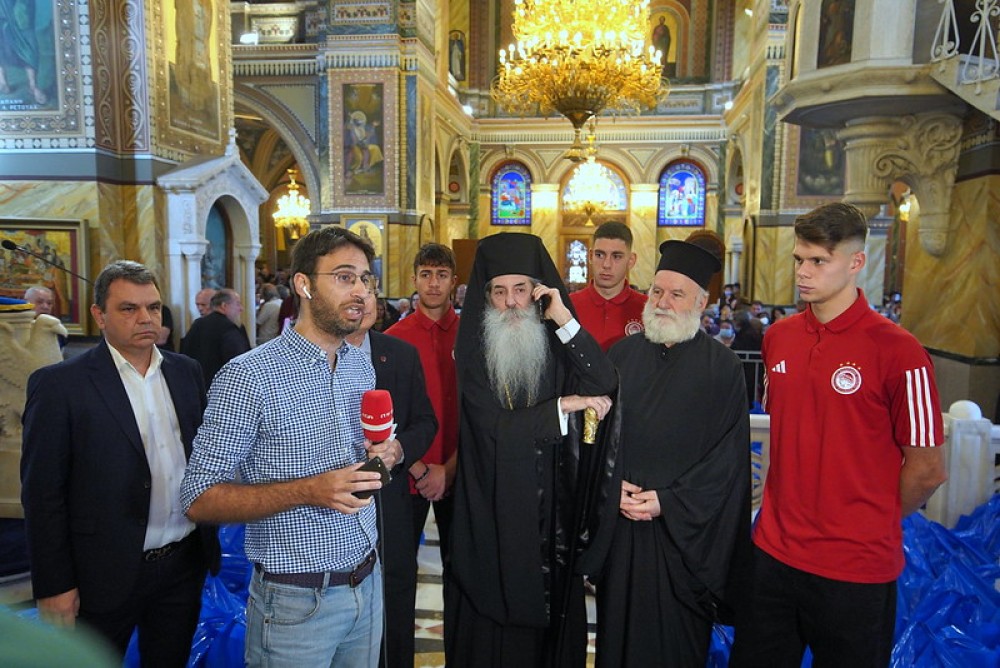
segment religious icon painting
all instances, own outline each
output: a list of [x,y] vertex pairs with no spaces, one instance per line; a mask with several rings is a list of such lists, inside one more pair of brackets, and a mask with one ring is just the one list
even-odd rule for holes
[[659,187],[657,225],[662,226],[681,226],[702,227],[705,223],[705,177],[702,169],[692,162],[683,161],[673,163],[666,168],[660,178]]
[[526,167],[518,162],[509,162],[500,166],[494,174],[491,185],[492,203],[491,224],[496,225],[531,225],[531,176]]

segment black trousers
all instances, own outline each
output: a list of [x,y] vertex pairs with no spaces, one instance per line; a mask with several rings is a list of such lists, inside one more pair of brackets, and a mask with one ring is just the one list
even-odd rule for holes
[[[135,590],[123,606],[109,613],[95,613],[87,609],[85,600],[81,600],[79,620],[108,640],[121,656],[125,654],[133,631],[138,627],[139,651],[142,667],[183,668],[187,663],[200,612],[202,593],[206,572],[200,538],[196,530],[177,550],[161,560],[143,563]],[[115,573],[108,573],[106,577],[115,578]]]
[[[447,582],[447,575],[450,562],[450,532],[454,505],[453,496],[449,495],[438,501],[433,502],[435,517],[439,535],[439,544],[443,573],[443,581]],[[429,512],[431,502],[417,493],[410,496],[413,512],[414,544],[419,546],[421,534],[424,528]]]
[[893,645],[896,604],[896,583],[864,584],[832,580],[789,567],[755,546],[753,551],[752,578],[749,597],[735,626],[735,641],[729,666],[736,668],[757,667],[799,667],[806,646],[810,647],[816,668],[847,666],[851,668],[883,667],[888,666]]

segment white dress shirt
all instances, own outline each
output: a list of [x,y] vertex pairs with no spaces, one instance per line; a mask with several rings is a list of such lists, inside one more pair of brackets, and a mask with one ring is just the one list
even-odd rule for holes
[[158,548],[186,537],[196,526],[183,514],[179,498],[180,487],[186,466],[186,459],[177,415],[167,383],[161,371],[163,356],[157,348],[153,346],[151,363],[144,376],[113,347],[108,345],[129,399],[142,441],[151,475],[150,505],[143,550]]

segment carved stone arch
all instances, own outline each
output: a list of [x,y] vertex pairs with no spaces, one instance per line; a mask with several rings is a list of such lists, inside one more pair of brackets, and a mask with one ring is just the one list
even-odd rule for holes
[[656,155],[649,163],[649,168],[643,179],[650,183],[657,183],[661,174],[666,167],[677,160],[689,160],[697,164],[704,172],[706,183],[706,188],[713,191],[718,188],[720,181],[720,168],[718,155],[707,147],[699,145],[680,144],[668,146]]
[[529,170],[535,183],[546,182],[551,178],[549,172],[536,154],[529,151],[517,150],[508,151],[494,149],[484,156],[481,165],[481,184],[488,192],[493,174],[502,163],[513,160],[520,162]]
[[745,193],[743,181],[745,173],[745,165],[739,141],[734,136],[726,155],[725,174],[726,191],[721,199],[723,206],[732,207],[742,207],[745,200]]
[[281,137],[292,153],[299,168],[299,181],[303,183],[306,191],[320,196],[309,195],[313,214],[322,210],[321,198],[332,197],[331,188],[322,188],[322,181],[318,149],[314,140],[300,120],[271,96],[250,86],[236,85],[234,89],[234,102],[237,107],[242,106],[261,116]]
[[[210,159],[195,159],[180,165],[158,178],[156,182],[166,195],[167,221],[166,246],[170,281],[168,303],[175,311],[175,323],[185,332],[195,317],[194,295],[201,287],[201,262],[208,246],[206,227],[210,210],[217,204],[225,212],[232,238],[232,262],[233,288],[240,293],[245,303],[251,303],[254,293],[255,261],[260,249],[259,234],[259,206],[268,199],[268,193],[241,160],[235,142],[235,131],[231,131],[230,142],[223,156]],[[246,309],[242,315],[252,342],[255,329],[255,314],[253,309]]]
[[467,142],[461,137],[454,137],[445,153],[448,157],[447,163],[448,167],[445,176],[446,183],[450,182],[451,172],[451,166],[457,162],[458,166],[457,171],[460,177],[459,185],[460,187],[461,200],[466,202],[470,199],[469,168],[469,160]]

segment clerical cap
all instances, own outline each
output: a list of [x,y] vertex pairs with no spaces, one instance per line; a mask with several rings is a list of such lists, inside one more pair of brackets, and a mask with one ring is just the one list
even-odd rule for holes
[[721,262],[711,253],[705,249],[693,243],[675,240],[669,240],[660,245],[661,257],[657,267],[657,271],[666,270],[677,272],[689,277],[704,289],[708,289],[712,276],[721,269]]
[[544,281],[549,280],[558,274],[551,259],[540,238],[531,234],[517,233],[500,233],[482,239],[479,243],[473,267],[478,268],[477,277],[484,283],[500,275],[515,274],[526,275]]

